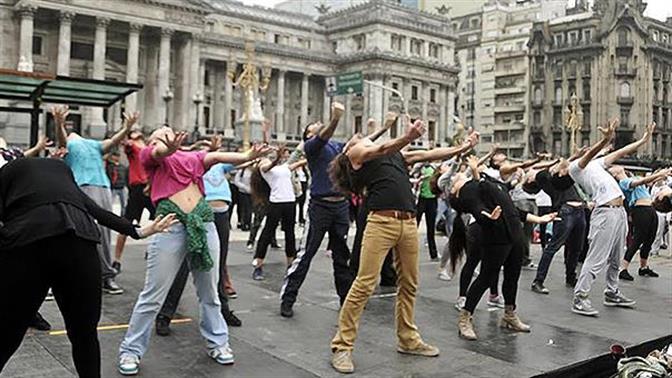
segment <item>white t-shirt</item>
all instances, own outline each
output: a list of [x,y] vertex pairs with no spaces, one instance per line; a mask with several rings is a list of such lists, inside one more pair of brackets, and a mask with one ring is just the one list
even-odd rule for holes
[[606,169],[604,158],[600,158],[590,162],[583,170],[578,166],[579,160],[572,162],[569,167],[569,175],[591,197],[596,206],[600,206],[605,204],[616,198],[625,198],[617,182]]
[[537,193],[535,200],[538,207],[551,207],[552,205],[552,201],[550,196],[542,190]]
[[281,164],[274,167],[266,172],[261,172],[262,176],[267,182],[271,189],[270,197],[269,199],[271,203],[278,203],[295,202],[295,195],[292,180],[292,175],[290,170],[288,164]]

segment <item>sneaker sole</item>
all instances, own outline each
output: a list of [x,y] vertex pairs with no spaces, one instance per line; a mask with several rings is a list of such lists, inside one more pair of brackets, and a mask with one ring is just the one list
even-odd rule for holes
[[572,312],[581,315],[586,316],[597,317],[599,313],[598,311],[590,312],[579,310],[572,308]]
[[212,359],[216,362],[221,365],[233,365],[235,361],[234,359],[228,360],[224,360]]
[[603,305],[609,307],[617,307],[628,308],[632,308],[636,303],[635,301],[624,303],[615,303],[611,302],[603,301]]
[[106,294],[113,295],[119,295],[124,293],[124,291],[122,290],[117,290],[103,289],[103,290]]
[[399,348],[397,348],[397,352],[401,354],[412,355],[428,357],[438,357],[440,353],[437,350],[436,354],[430,354],[428,351],[427,353],[421,352],[409,351]]
[[477,338],[471,338],[464,336],[458,329],[458,334],[459,338],[464,339],[462,340],[473,341],[477,341]]
[[342,374],[350,374],[354,373],[354,368],[352,369],[344,369],[338,368],[332,364],[333,365],[331,365],[333,369]]
[[130,376],[137,375],[139,372],[139,368],[137,368],[134,370],[123,370],[120,368],[118,368],[118,372],[122,375],[126,376]]
[[551,292],[549,291],[541,291],[533,289],[531,289],[531,291],[538,294],[547,295]]

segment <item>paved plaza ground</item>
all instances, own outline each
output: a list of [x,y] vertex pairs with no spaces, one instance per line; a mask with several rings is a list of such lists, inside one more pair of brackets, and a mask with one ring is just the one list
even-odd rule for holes
[[[603,275],[597,281],[592,293],[600,318],[581,317],[570,312],[571,289],[564,287],[562,252],[557,255],[546,283],[552,294],[545,296],[533,293],[528,289],[535,272],[527,270],[522,271],[518,298],[520,314],[532,327],[531,334],[516,334],[497,328],[497,320],[502,310],[490,311],[483,298],[475,314],[475,326],[480,339],[475,342],[462,341],[457,334],[457,312],[453,306],[457,295],[457,279],[445,283],[436,279],[436,263],[429,261],[427,250],[421,250],[421,281],[416,310],[416,321],[425,340],[440,347],[441,355],[437,358],[423,358],[401,355],[396,352],[394,325],[394,294],[377,291],[364,312],[354,355],[357,376],[404,377],[528,377],[607,352],[610,344],[619,343],[627,346],[672,333],[672,260],[666,257],[654,257],[651,264],[662,274],[659,279],[638,278],[633,283],[622,283],[622,291],[638,301],[635,309],[606,308],[601,303]],[[188,287],[179,308],[180,317],[187,320],[172,326],[173,334],[165,338],[153,336],[150,349],[142,361],[140,377],[334,377],[340,375],[331,369],[329,342],[337,328],[338,303],[333,284],[330,261],[322,250],[318,253],[302,290],[292,319],[280,318],[278,293],[282,282],[284,253],[280,251],[269,251],[265,282],[252,281],[251,254],[245,250],[243,233],[235,231],[232,238],[229,266],[239,298],[231,301],[231,306],[243,322],[242,328],[230,328],[232,346],[236,356],[236,364],[230,367],[219,366],[206,355],[204,342],[198,331],[198,308],[193,287]],[[117,351],[133,306],[144,281],[144,244],[136,243],[128,248],[124,257],[123,273],[117,279],[127,292],[120,296],[104,295],[100,326],[110,328],[99,332],[104,377],[115,377]],[[72,377],[74,373],[68,336],[30,330],[21,346],[0,377]],[[65,329],[55,302],[46,302],[40,310],[57,331]],[[533,254],[536,262],[540,252],[539,246],[533,246]]]

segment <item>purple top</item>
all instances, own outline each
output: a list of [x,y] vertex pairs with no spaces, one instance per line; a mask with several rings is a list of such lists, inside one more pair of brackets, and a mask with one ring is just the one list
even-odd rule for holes
[[196,183],[203,194],[204,192],[203,176],[205,172],[204,159],[207,153],[206,151],[192,152],[178,151],[164,158],[156,158],[152,157],[153,145],[143,148],[140,154],[140,159],[151,181],[151,200],[156,205],[160,200],[168,198],[186,188],[192,183]]

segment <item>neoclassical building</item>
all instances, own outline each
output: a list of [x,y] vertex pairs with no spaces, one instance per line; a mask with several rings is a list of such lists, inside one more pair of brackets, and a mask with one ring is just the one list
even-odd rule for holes
[[[246,6],[239,2],[225,0],[0,0],[0,67],[38,71],[75,77],[102,79],[143,84],[144,88],[121,104],[107,110],[80,108],[71,109],[74,121],[84,134],[99,137],[120,124],[122,110],[142,112],[141,125],[150,130],[166,121],[177,128],[192,131],[198,124],[201,134],[219,132],[234,139],[234,122],[241,118],[242,105],[241,92],[234,84],[246,60],[245,42],[253,42],[260,80],[269,84],[263,95],[263,112],[274,124],[273,134],[278,140],[297,141],[304,124],[314,120],[328,120],[331,99],[325,95],[326,78],[341,73],[361,71],[365,79],[375,85],[365,85],[364,93],[333,98],[346,104],[346,117],[336,136],[345,137],[356,131],[365,131],[368,117],[380,120],[386,111],[407,109],[413,118],[422,117],[428,123],[429,135],[422,143],[444,143],[450,135],[449,127],[454,108],[458,67],[454,59],[455,39],[448,17],[419,11],[383,0],[375,0],[349,8],[314,17],[274,9]],[[27,143],[27,123],[18,116],[0,114],[0,133],[11,142]],[[377,86],[382,85],[400,90],[402,98]],[[45,113],[41,125],[50,124],[49,116]],[[393,129],[392,136],[404,131]]]
[[658,126],[650,146],[639,154],[669,159],[672,155],[672,88],[670,83],[672,72],[672,17],[665,22],[642,16],[647,4],[641,0],[596,0],[591,10],[584,1],[578,1],[577,6],[568,16],[545,22],[535,23],[530,41],[530,70],[532,77],[529,83],[530,129],[530,145],[535,151],[547,150],[559,153],[568,153],[570,137],[564,126],[565,116],[572,94],[577,94],[581,107],[583,124],[576,142],[586,146],[600,137],[597,127],[611,117],[620,116],[621,124],[617,132],[616,147],[622,146],[639,137],[648,123],[655,121]]

